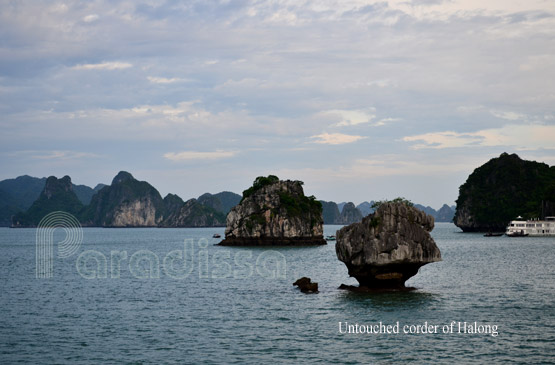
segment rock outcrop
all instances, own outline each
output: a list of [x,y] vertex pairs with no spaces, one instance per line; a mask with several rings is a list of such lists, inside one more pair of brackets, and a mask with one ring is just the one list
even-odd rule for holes
[[156,201],[148,197],[144,197],[128,202],[123,202],[114,210],[111,222],[106,225],[113,227],[155,227],[160,220],[160,215],[156,206]]
[[374,201],[370,201],[370,202],[365,201],[356,206],[356,207],[361,213],[363,217],[364,217],[374,212],[374,208],[372,208]]
[[165,211],[164,201],[157,190],[147,182],[136,180],[129,172],[121,171],[114,178],[110,186],[106,186],[102,188],[93,196],[90,204],[85,210],[82,215],[82,221],[84,225],[91,226],[114,227],[155,227],[162,221]]
[[77,185],[73,184],[73,189],[76,195],[79,199],[84,205],[89,205],[91,201],[93,196],[106,185],[104,184],[97,184],[95,188],[94,189],[88,186],[84,185]]
[[437,212],[435,217],[435,221],[438,222],[452,222],[453,220],[454,214],[454,210],[446,204],[444,204]]
[[549,166],[544,163],[522,160],[515,154],[502,153],[498,158],[494,158],[473,171],[464,184],[460,186],[454,219],[454,223],[465,232],[489,232],[504,231],[507,224],[518,216],[526,218],[542,218],[543,216],[555,214],[555,211],[546,210],[550,203],[555,203],[555,166]]
[[[362,212],[351,202],[347,203],[341,203],[341,212],[338,204],[332,201],[329,202],[325,201],[319,201],[322,205],[323,209],[323,214],[324,224],[344,225],[353,223],[360,222],[363,216]],[[364,203],[368,204],[367,202]]]
[[302,293],[318,293],[318,283],[314,282],[311,282],[311,279],[307,277],[302,277],[294,282],[293,285],[298,287]]
[[0,181],[0,226],[8,226],[12,225],[12,218],[15,214],[25,212],[37,200],[45,186],[46,178],[38,178],[24,175],[13,179],[8,179]]
[[323,218],[324,224],[339,224],[339,219],[341,214],[336,203],[331,201],[330,202],[324,201],[319,201],[322,205],[323,214]]
[[207,206],[226,215],[228,214],[230,210],[240,202],[242,197],[239,195],[228,191],[225,191],[215,194],[206,193],[202,195],[197,199],[200,204]]
[[[136,180],[129,172],[121,171],[113,180],[111,185],[107,186],[100,184],[94,189],[81,185],[73,185],[69,176],[58,179],[52,176],[45,180],[44,187],[38,198],[29,208],[26,212],[14,212],[11,223],[13,227],[35,227],[45,215],[53,211],[63,211],[73,215],[85,226],[114,227],[212,227],[225,225],[225,218],[224,214],[200,203],[195,199],[184,202],[178,195],[170,194],[163,200],[158,191],[147,182]],[[4,201],[11,203],[10,194],[3,194],[0,190],[0,204]],[[84,206],[81,200],[91,198],[90,205]],[[29,178],[35,180],[40,183],[41,179]],[[5,185],[11,182],[7,181]]]
[[384,202],[380,205],[375,213],[363,218],[362,222],[352,224],[337,231],[336,253],[339,260],[345,263],[351,276],[356,278],[362,288],[404,288],[405,281],[416,274],[421,266],[434,262],[441,261],[441,254],[429,232],[434,228],[434,218],[411,206],[404,203]]
[[314,197],[305,197],[301,181],[281,181],[275,176],[271,175],[267,177],[258,177],[251,188],[244,191],[242,201],[228,213],[226,225],[225,238],[219,245],[316,245],[327,244],[323,237],[323,229],[322,206]]
[[452,222],[454,215],[454,207],[451,207],[444,203],[440,209],[436,211],[436,210],[429,206],[424,206],[419,204],[415,204],[414,207],[434,217],[436,223],[439,222]]
[[224,214],[201,204],[195,198],[185,202],[178,196],[174,194],[168,194],[163,200],[156,188],[146,182],[136,180],[129,172],[121,171],[113,180],[111,185],[104,187],[92,198],[91,203],[81,215],[83,224],[89,226],[116,227],[201,227],[224,226],[225,222]]
[[[31,207],[32,204],[38,199],[46,184],[47,178],[38,178],[24,175],[13,179],[8,179],[0,181],[0,226],[8,226],[12,225],[12,217],[18,213],[22,214]],[[83,205],[89,205],[92,196],[104,185],[100,184],[93,189],[84,185],[78,185],[72,184],[73,191]],[[60,210],[69,211],[65,208]]]
[[12,219],[12,227],[33,227],[37,226],[42,218],[48,214],[55,211],[64,211],[71,214],[76,215],[83,209],[83,205],[73,190],[73,185],[69,176],[65,176],[59,179],[54,176],[50,176],[46,181],[43,190],[38,198],[26,212],[22,212],[14,215]]
[[[338,204],[332,201],[319,201],[322,203],[323,211],[324,224],[348,225],[353,223],[360,222],[362,218],[374,212],[374,208],[372,208],[375,202],[373,201],[361,203],[355,207],[352,203],[340,203],[342,209],[340,213]],[[425,206],[418,204],[414,204],[415,207],[434,217],[435,222],[452,222],[455,211],[455,206],[451,207],[445,204],[437,211],[429,206]]]
[[160,224],[161,227],[221,227],[225,226],[225,215],[222,213],[200,203],[195,199],[191,199],[186,202],[178,205],[174,202],[168,206],[168,216]]
[[361,212],[356,207],[353,202],[349,202],[344,205],[342,210],[338,221],[337,224],[341,224],[345,225],[359,222],[361,221],[363,217]]

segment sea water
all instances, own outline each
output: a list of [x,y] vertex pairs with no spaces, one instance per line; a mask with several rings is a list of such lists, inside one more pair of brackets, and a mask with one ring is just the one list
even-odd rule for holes
[[[407,284],[418,289],[410,292],[354,293],[337,289],[340,284],[357,285],[348,275],[345,265],[337,260],[334,241],[319,247],[289,247],[241,248],[216,246],[215,232],[223,235],[223,228],[195,229],[118,229],[84,228],[82,240],[73,254],[60,257],[58,249],[66,234],[60,228],[54,232],[52,248],[52,270],[47,277],[37,278],[37,230],[0,228],[0,363],[209,363],[393,363],[397,362],[442,363],[552,363],[555,359],[555,237],[534,238],[484,237],[480,234],[465,234],[450,223],[438,223],[432,233],[444,261],[424,266]],[[304,275],[319,283],[319,294],[304,294],[291,284]],[[325,226],[325,235],[333,234],[341,226]]]

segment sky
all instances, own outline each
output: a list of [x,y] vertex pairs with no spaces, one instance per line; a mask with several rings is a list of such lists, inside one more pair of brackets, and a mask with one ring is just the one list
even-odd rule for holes
[[75,184],[109,183],[121,169],[155,186],[161,194],[174,193],[187,200],[207,192],[233,191],[241,194],[257,176],[273,174],[283,179],[304,180],[305,193],[323,200],[359,202],[400,197],[437,208],[456,201],[459,187],[475,168],[504,152],[555,165],[555,2],[551,0],[420,0],[367,1],[353,0],[85,1],[0,1],[0,180],[27,174],[36,177],[69,175]]

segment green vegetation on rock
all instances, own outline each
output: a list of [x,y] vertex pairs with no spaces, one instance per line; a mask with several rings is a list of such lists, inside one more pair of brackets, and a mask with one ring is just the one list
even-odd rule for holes
[[202,195],[197,199],[199,203],[214,209],[226,215],[235,206],[240,202],[242,198],[240,195],[227,191],[224,191],[219,193],[215,194],[206,193]]
[[122,170],[113,180],[111,185],[103,187],[98,193],[93,196],[90,205],[85,209],[81,215],[81,221],[87,225],[98,226],[112,226],[115,212],[122,206],[141,199],[147,199],[151,201],[155,209],[157,221],[165,213],[165,205],[163,200],[159,193],[153,186],[146,182],[134,179],[132,175]]
[[222,210],[228,210],[240,200],[240,196],[230,192],[224,192],[213,195],[205,194],[209,202],[218,204],[221,209],[215,209],[208,204],[203,204],[195,199],[184,202],[178,195],[168,194],[163,200],[156,188],[144,181],[138,181],[128,172],[120,171],[109,186],[99,184],[93,189],[84,185],[73,185],[69,176],[59,179],[53,176],[47,180],[24,176],[14,179],[0,181],[0,224],[18,227],[32,227],[37,225],[44,216],[53,211],[62,211],[72,214],[85,226],[120,227],[201,227],[224,226],[226,217]]
[[99,184],[93,189],[88,186],[84,185],[77,185],[73,184],[73,189],[76,195],[83,204],[86,205],[90,204],[92,198],[102,187],[107,186],[103,184]]
[[322,201],[321,199],[320,203],[322,204],[322,212],[324,224],[337,224],[338,221],[340,216],[340,212],[336,203],[334,202]]
[[321,214],[322,210],[322,204],[313,196],[305,197],[307,196],[292,196],[289,192],[285,191],[280,191],[278,195],[279,195],[282,206],[286,209],[289,216],[294,217],[300,216],[309,212],[312,214],[317,215]]
[[46,181],[44,188],[39,197],[26,212],[21,212],[15,215],[12,220],[13,226],[20,227],[33,227],[37,226],[43,217],[52,212],[57,211],[63,211],[78,216],[83,209],[83,205],[74,192],[72,186],[70,176],[65,176],[61,179],[51,176]]
[[326,243],[323,236],[322,204],[313,196],[305,196],[301,181],[286,180],[282,181],[276,176],[270,175],[266,177],[257,177],[250,188],[244,191],[242,201],[232,209],[227,216],[226,237],[221,245],[318,245]]
[[414,205],[411,201],[403,197],[398,197],[392,200],[382,200],[373,202],[372,206],[370,207],[375,210],[376,210],[380,207],[379,206],[385,203],[393,203],[397,204],[398,203],[403,204],[409,207],[413,207]]
[[[13,179],[8,179],[0,181],[0,226],[10,226],[12,223],[12,217],[18,213],[22,213],[28,210],[34,202],[38,199],[46,184],[46,178],[40,178],[24,175]],[[85,185],[78,185],[72,184],[73,191],[83,205],[89,205],[93,195],[105,185],[99,184],[93,189]],[[22,214],[17,215],[21,220]]]
[[279,178],[274,175],[270,175],[267,177],[260,176],[256,178],[253,184],[253,186],[243,191],[243,196],[241,201],[250,196],[256,191],[266,186],[270,185],[274,183],[279,182]]
[[182,205],[182,206],[178,211],[175,217],[170,216],[169,219],[165,220],[161,223],[161,226],[190,227],[208,227],[225,226],[225,214],[222,213],[200,203],[195,199],[190,199]]
[[12,224],[12,216],[18,213],[23,212],[29,208],[39,197],[46,183],[46,178],[38,178],[26,175],[11,179],[0,181],[0,226],[8,226]]

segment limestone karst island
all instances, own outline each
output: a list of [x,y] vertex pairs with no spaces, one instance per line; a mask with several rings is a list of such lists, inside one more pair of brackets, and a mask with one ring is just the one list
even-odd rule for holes
[[267,177],[259,177],[254,181],[253,186],[243,192],[243,197],[240,203],[232,209],[227,216],[225,238],[219,245],[238,246],[263,245],[322,245],[327,243],[323,237],[322,204],[316,200],[314,196],[305,197],[301,181],[281,180],[275,176],[271,175]]
[[375,213],[363,218],[362,222],[344,227],[337,232],[336,252],[338,259],[346,264],[350,276],[355,277],[360,284],[360,289],[404,289],[406,280],[417,274],[419,268],[425,264],[441,261],[441,255],[440,251],[430,234],[434,226],[434,218],[413,207],[411,203],[398,198],[397,200],[380,204]]

